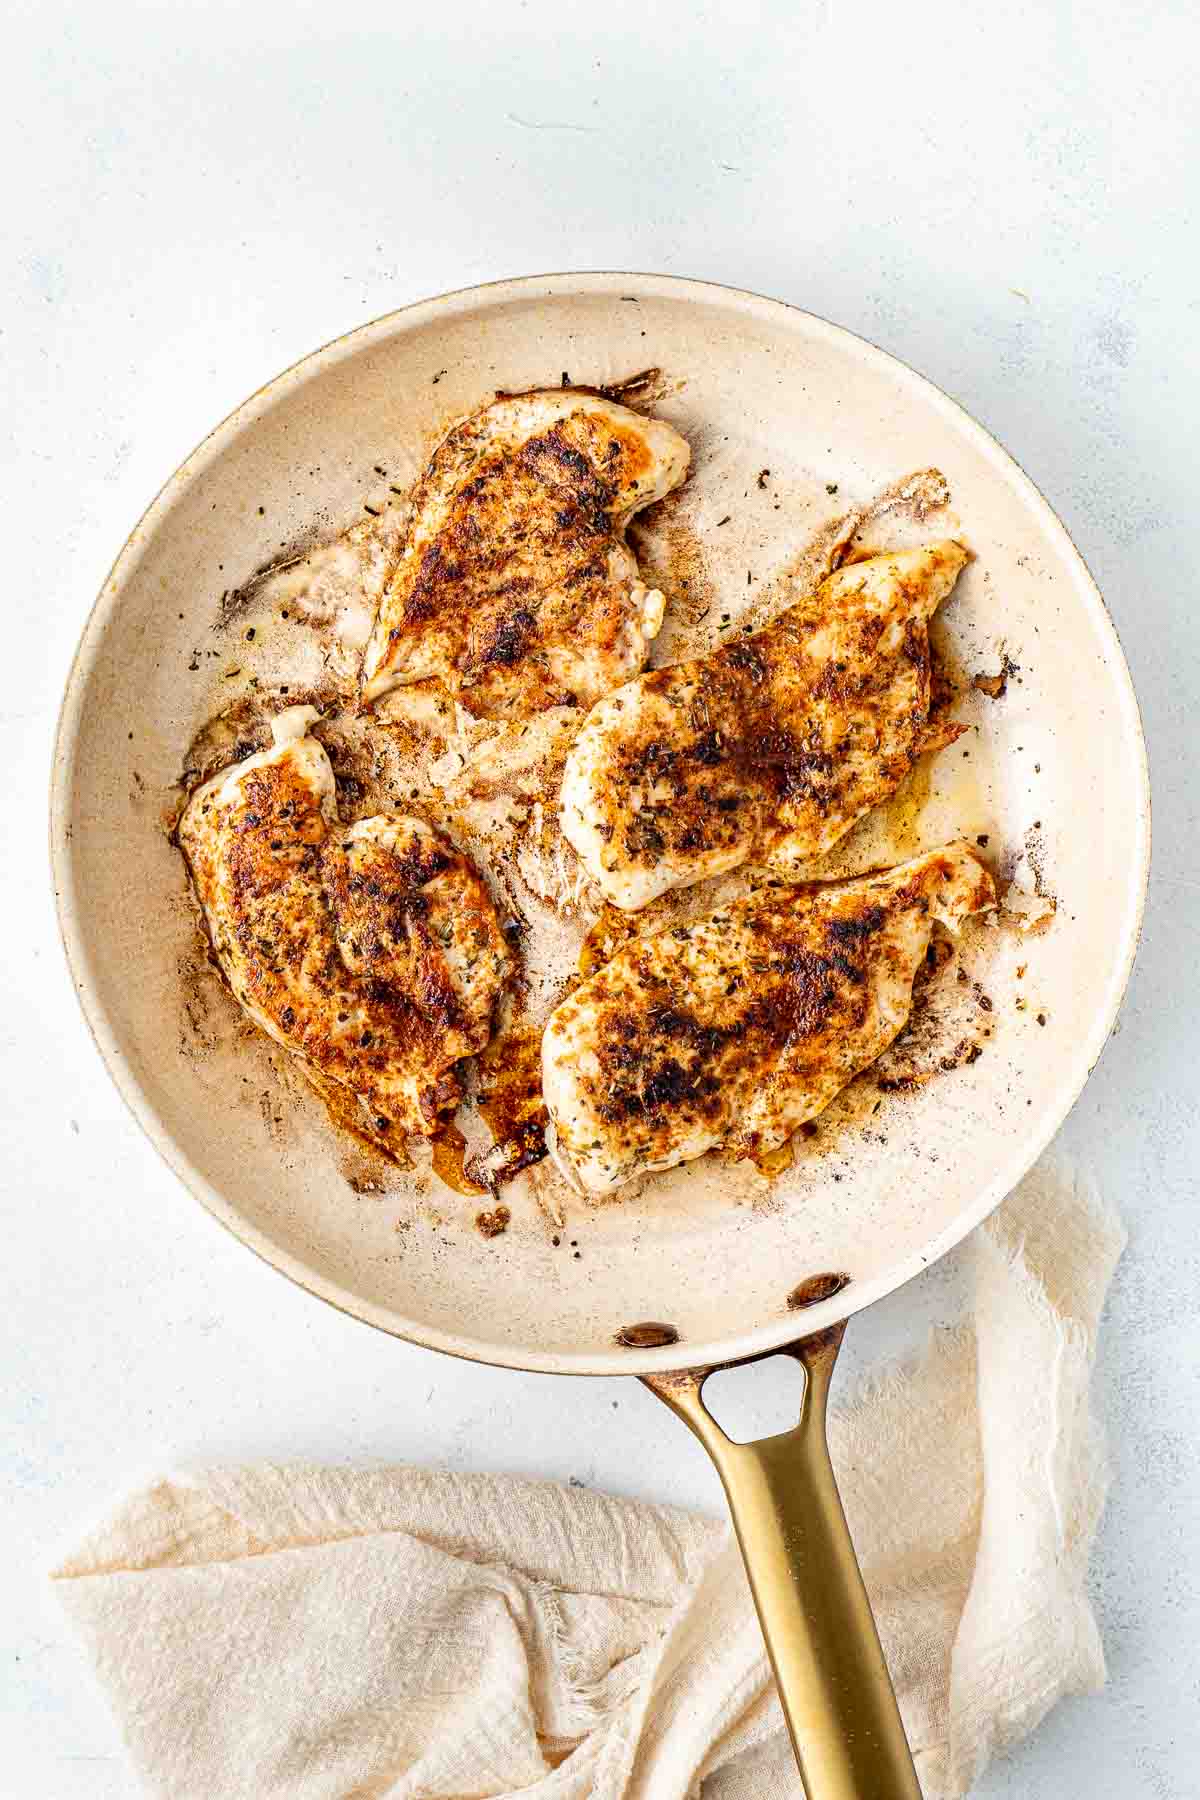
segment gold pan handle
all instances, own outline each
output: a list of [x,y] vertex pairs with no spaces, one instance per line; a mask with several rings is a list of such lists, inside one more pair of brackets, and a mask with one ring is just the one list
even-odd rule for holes
[[921,1800],[920,1788],[834,1477],[826,1439],[826,1409],[831,1376],[845,1328],[841,1324],[772,1354],[793,1355],[806,1372],[800,1421],[788,1432],[743,1445],[731,1441],[703,1405],[702,1388],[717,1366],[641,1378],[691,1429],[715,1463],[726,1493],[808,1800]]

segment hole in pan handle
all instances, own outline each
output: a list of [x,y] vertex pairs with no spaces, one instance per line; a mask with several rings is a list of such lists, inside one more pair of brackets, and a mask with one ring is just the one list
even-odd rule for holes
[[728,1439],[701,1399],[704,1381],[722,1365],[643,1376],[643,1381],[688,1425],[715,1463],[726,1493],[808,1800],[922,1800],[920,1787],[837,1488],[827,1446],[826,1413],[830,1380],[845,1328],[843,1323],[771,1353],[793,1355],[804,1368],[805,1384],[799,1422],[785,1433],[742,1445]]

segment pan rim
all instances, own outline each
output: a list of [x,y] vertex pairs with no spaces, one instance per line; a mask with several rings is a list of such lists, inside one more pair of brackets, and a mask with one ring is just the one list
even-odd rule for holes
[[1052,506],[1018,462],[983,425],[927,377],[870,341],[799,306],[730,285],[682,276],[626,271],[568,271],[500,279],[417,300],[356,327],[299,359],[252,393],[211,430],[168,478],[129,533],[90,609],[72,660],[55,730],[50,785],[50,854],[58,927],[77,1000],[91,1036],[122,1100],[163,1161],[214,1219],[270,1266],[332,1307],[392,1336],[472,1362],[533,1372],[587,1375],[644,1374],[741,1361],[781,1349],[798,1337],[798,1318],[785,1316],[717,1340],[682,1347],[598,1352],[542,1352],[472,1339],[404,1319],[311,1269],[248,1222],[198,1170],[165,1127],[123,1053],[107,1017],[76,916],[69,836],[69,806],[79,722],[92,663],[144,544],[184,490],[281,396],[371,344],[439,315],[462,314],[484,301],[496,305],[544,290],[545,296],[607,294],[635,284],[642,295],[715,303],[763,318],[781,317],[887,371],[932,402],[1016,489],[1080,575],[1079,593],[1104,641],[1127,736],[1136,748],[1137,822],[1121,947],[1087,1041],[1081,1043],[1040,1129],[939,1235],[871,1281],[852,1285],[804,1314],[802,1336],[840,1322],[893,1291],[958,1244],[996,1208],[1041,1154],[1068,1115],[1104,1049],[1124,998],[1140,940],[1149,876],[1151,827],[1148,761],[1140,710],[1116,627],[1084,558]]

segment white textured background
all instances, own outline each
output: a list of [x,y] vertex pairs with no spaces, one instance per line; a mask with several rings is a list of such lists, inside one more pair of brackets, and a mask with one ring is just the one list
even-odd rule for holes
[[[635,1383],[558,1381],[461,1366],[382,1338],[314,1303],[239,1249],[176,1187],[124,1114],[80,1025],[47,900],[44,800],[54,710],[79,628],[110,561],[151,494],[212,424],[263,380],[333,335],[415,297],[503,275],[580,266],[696,274],[780,295],[859,331],[931,375],[1010,446],[1062,514],[1109,598],[1149,728],[1157,854],[1145,940],[1119,1031],[1062,1136],[1122,1201],[1134,1237],[1109,1310],[1100,1376],[1116,1469],[1094,1580],[1112,1666],[1107,1694],[1068,1704],[980,1790],[991,1800],[1189,1800],[1200,1794],[1200,1296],[1197,753],[1200,562],[1194,422],[1200,415],[1196,114],[1200,33],[1191,8],[1170,3],[883,5],[785,0],[733,6],[525,0],[520,4],[144,4],[42,0],[1,7],[2,334],[5,670],[0,692],[4,909],[2,1354],[0,1596],[0,1795],[27,1800],[115,1800],[135,1792],[111,1724],[44,1590],[50,1555],[133,1474],[173,1457],[397,1458],[538,1472],[717,1509],[716,1484],[691,1441]],[[947,1304],[952,1275],[942,1269],[855,1328],[852,1361],[867,1364]]]

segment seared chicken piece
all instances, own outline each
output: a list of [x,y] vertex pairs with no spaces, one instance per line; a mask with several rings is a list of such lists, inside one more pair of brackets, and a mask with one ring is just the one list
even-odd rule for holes
[[295,707],[274,720],[274,746],[219,773],[195,792],[182,816],[177,834],[220,966],[244,1009],[269,1035],[302,1060],[317,1079],[337,1082],[359,1096],[373,1114],[405,1130],[431,1134],[461,1095],[454,1064],[486,1046],[493,1008],[511,963],[490,896],[472,865],[445,838],[420,821],[388,814],[339,826],[334,775],[324,748],[306,729],[319,715],[312,707]]
[[894,1040],[910,1015],[913,981],[937,921],[954,931],[966,917],[995,904],[994,880],[970,848],[956,843],[896,867],[841,884],[784,888],[727,906],[709,917],[630,942],[551,1014],[543,1038],[543,1093],[554,1130],[556,1159],[589,1193],[605,1194],[638,1175],[671,1167],[722,1145],[735,1156],[763,1156],[819,1112]]
[[480,718],[519,719],[564,703],[585,708],[644,667],[648,645],[662,624],[664,597],[641,582],[623,533],[632,515],[681,484],[689,467],[690,448],[674,428],[587,391],[567,389],[501,397],[454,427],[435,452],[417,488],[406,542],[384,593],[364,662],[364,699],[368,706],[397,686],[433,678]]
[[953,742],[965,726],[930,722],[931,672],[927,624],[969,558],[961,545],[949,539],[920,549],[881,555],[844,567],[759,633],[735,639],[703,658],[659,669],[628,684],[596,705],[573,744],[565,765],[560,815],[563,832],[607,898],[634,911],[672,888],[687,886],[754,858],[786,867],[828,851],[864,813],[894,792],[922,752]]

